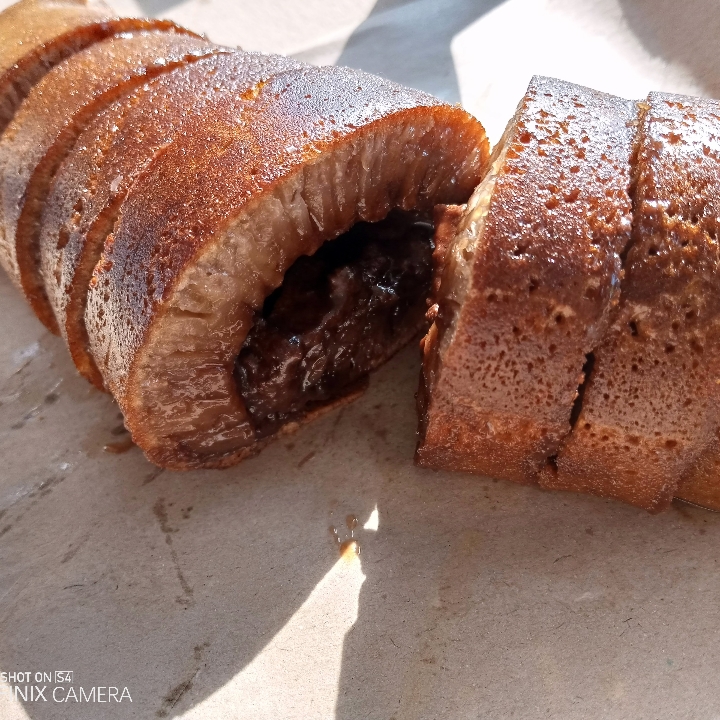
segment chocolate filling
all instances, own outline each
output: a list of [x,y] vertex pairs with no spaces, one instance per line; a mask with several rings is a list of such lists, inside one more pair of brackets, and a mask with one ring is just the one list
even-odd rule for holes
[[258,436],[265,437],[277,431],[279,427],[320,405],[346,394],[410,340],[423,325],[432,277],[432,225],[416,214],[394,210],[385,220],[375,223],[359,223],[339,237],[326,243],[313,255],[299,258],[286,273],[283,284],[265,300],[236,362],[235,373],[239,388]]

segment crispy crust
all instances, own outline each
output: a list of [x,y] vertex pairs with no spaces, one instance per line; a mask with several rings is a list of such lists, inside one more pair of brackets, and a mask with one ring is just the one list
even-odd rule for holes
[[250,325],[252,313],[281,281],[286,268],[301,254],[310,253],[360,220],[380,220],[393,206],[431,208],[437,201],[462,202],[477,182],[487,159],[487,141],[481,126],[463,111],[364,73],[333,67],[284,72],[247,94],[248,107],[238,120],[236,104],[219,105],[212,116],[204,116],[155,159],[127,196],[114,234],[109,238],[90,287],[86,319],[93,354],[107,384],[122,407],[135,440],[155,463],[175,468],[224,466],[240,460],[255,440],[232,376],[232,366]]
[[630,239],[630,158],[636,113],[633,103],[582,87],[546,78],[534,78],[494,155],[492,169],[471,199],[448,257],[438,297],[438,316],[424,342],[423,391],[426,400],[415,461],[422,466],[463,470],[521,482],[535,482],[540,469],[570,431],[570,417],[587,354],[595,347],[606,330],[620,272],[620,254]]
[[175,24],[168,21],[115,17],[112,9],[103,2],[90,0],[22,0],[0,13],[0,133],[3,131],[32,87],[53,67],[71,55],[98,41],[119,33],[146,30],[180,30]]
[[652,92],[648,98],[639,134],[634,212],[634,241],[626,259],[619,311],[602,345],[596,350],[594,369],[585,389],[583,404],[575,429],[558,456],[556,469],[545,473],[542,484],[550,488],[576,490],[620,499],[655,512],[668,507],[680,480],[714,438],[718,423],[720,360],[720,287],[717,282],[720,259],[717,242],[720,212],[720,102]]
[[145,32],[106,39],[74,55],[53,69],[34,87],[0,140],[0,171],[2,178],[0,189],[0,210],[1,216],[0,262],[14,281],[21,287],[37,315],[51,331],[57,332],[57,326],[44,289],[39,271],[39,225],[44,202],[56,169],[86,124],[110,102],[156,75],[216,51],[215,46],[197,36],[174,32]]
[[[301,67],[300,63],[287,58],[256,53],[229,52],[209,57],[159,77],[111,105],[90,123],[58,171],[43,214],[40,244],[42,274],[49,301],[78,370],[98,387],[103,387],[102,378],[89,351],[84,316],[88,285],[105,240],[112,230],[123,200],[135,180],[186,125],[194,123],[200,113],[213,114],[216,105],[237,98],[278,72]],[[237,100],[237,117],[241,116],[244,102]]]

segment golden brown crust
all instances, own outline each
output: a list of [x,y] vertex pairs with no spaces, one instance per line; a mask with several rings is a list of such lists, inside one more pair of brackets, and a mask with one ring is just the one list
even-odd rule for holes
[[[121,404],[135,440],[155,463],[175,467],[210,466],[237,461],[255,440],[230,372],[249,326],[252,312],[281,281],[285,270],[301,253],[309,253],[359,220],[379,220],[394,206],[428,208],[439,201],[462,202],[475,184],[487,158],[487,142],[480,125],[464,112],[372,76],[342,68],[315,68],[282,73],[247,95],[248,108],[237,122],[237,102],[201,118],[159,156],[132,188],[91,283],[86,320],[93,354],[107,384]],[[261,233],[262,219],[273,216],[282,224]]]
[[78,370],[98,387],[102,387],[102,379],[89,351],[84,316],[88,285],[106,238],[112,230],[122,202],[132,184],[158,153],[162,151],[188,123],[192,124],[200,113],[213,114],[218,103],[243,94],[278,72],[302,66],[289,58],[236,51],[212,56],[159,77],[127,96],[116,101],[90,123],[58,171],[43,214],[40,244],[42,274],[49,301]]
[[69,56],[96,42],[119,33],[146,30],[180,30],[170,21],[115,17],[112,9],[103,2],[90,0],[22,0],[0,13],[0,133],[4,130],[28,92],[47,71]]
[[570,429],[570,417],[587,354],[596,346],[606,329],[620,270],[620,255],[630,238],[630,157],[636,113],[633,103],[571,84],[545,78],[534,78],[494,155],[493,169],[474,194],[450,252],[440,290],[438,317],[424,345],[424,376],[426,403],[416,459],[422,466],[455,468],[522,482],[534,482],[546,459],[555,453]]
[[52,69],[33,89],[0,139],[0,170],[2,177],[0,188],[0,211],[1,215],[0,262],[13,279],[20,285],[36,313],[49,329],[57,332],[57,326],[45,293],[38,267],[39,221],[50,184],[58,165],[72,146],[78,135],[95,114],[121,94],[129,91],[156,75],[215,51],[217,47],[195,36],[173,32],[142,32],[106,39],[74,55]]
[[67,32],[85,24],[104,21],[113,18],[113,10],[105,3],[67,0],[55,2],[51,0],[22,0],[5,9],[0,15],[0,68],[4,72],[22,60],[24,56]]
[[720,102],[652,92],[648,98],[638,138],[637,181],[635,190],[633,244],[627,255],[618,313],[603,343],[595,352],[594,369],[587,384],[577,424],[557,458],[556,467],[544,474],[545,487],[583,491],[623,500],[655,512],[668,506],[682,476],[693,466],[703,449],[713,442],[718,423],[720,360],[720,301],[718,236],[720,212]]

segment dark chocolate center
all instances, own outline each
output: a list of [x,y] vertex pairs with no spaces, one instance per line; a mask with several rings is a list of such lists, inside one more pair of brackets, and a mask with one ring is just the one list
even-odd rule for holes
[[359,223],[338,238],[324,244],[314,255],[300,257],[287,271],[282,285],[268,297],[256,318],[236,363],[235,373],[240,391],[259,438],[277,432],[281,425],[351,391],[372,371],[408,342],[423,325],[432,274],[432,226],[414,214],[394,210],[385,220],[375,223]]

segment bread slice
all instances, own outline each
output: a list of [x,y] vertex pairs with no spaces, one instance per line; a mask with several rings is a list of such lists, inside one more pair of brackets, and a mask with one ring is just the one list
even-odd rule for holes
[[37,315],[49,329],[57,333],[57,325],[46,296],[39,271],[39,227],[43,206],[56,169],[72,147],[79,134],[94,115],[119,96],[130,91],[154,76],[217,51],[215,46],[198,37],[174,32],[140,32],[103,40],[72,56],[46,74],[30,93],[0,140],[0,262],[14,281],[21,287]]
[[74,148],[59,168],[47,200],[41,223],[40,252],[43,281],[56,319],[78,370],[98,387],[102,387],[102,378],[89,351],[84,315],[89,282],[107,236],[111,233],[126,193],[153,159],[168,146],[183,127],[196,122],[199,114],[212,114],[217,103],[235,102],[237,119],[241,118],[252,89],[278,72],[302,66],[299,62],[283,57],[236,51],[214,55],[161,76],[116,101],[94,119],[80,136]]
[[720,416],[720,253],[717,246],[720,223],[720,102],[659,93],[651,93],[646,101],[639,130],[635,189],[633,243],[627,255],[618,313],[605,339],[594,353],[594,369],[586,385],[581,411],[574,429],[559,452],[555,464],[544,473],[541,484],[548,488],[576,490],[620,499],[655,512],[668,506],[681,480],[716,437]]
[[233,368],[255,316],[294,262],[361,221],[380,221],[393,208],[430,210],[437,202],[465,202],[486,167],[488,149],[483,127],[464,111],[381,79],[340,67],[296,69],[274,76],[247,95],[254,98],[239,120],[235,102],[218,103],[212,114],[204,114],[159,155],[130,189],[91,282],[85,319],[92,351],[106,384],[120,404],[133,437],[153,462],[170,468],[224,467],[249,456],[268,440],[259,441],[238,390]]
[[0,13],[0,133],[5,129],[31,88],[53,67],[71,55],[98,41],[120,33],[152,29],[181,31],[170,21],[129,18],[117,18],[111,8],[100,0],[21,0]]
[[448,253],[438,296],[436,319],[424,341],[419,436],[416,461],[421,466],[461,470],[522,482],[534,482],[548,458],[555,454],[571,427],[570,419],[586,360],[604,334],[615,299],[621,267],[620,255],[629,242],[631,225],[630,162],[637,109],[628,101],[558,80],[535,77],[493,154],[491,169],[471,198]]

